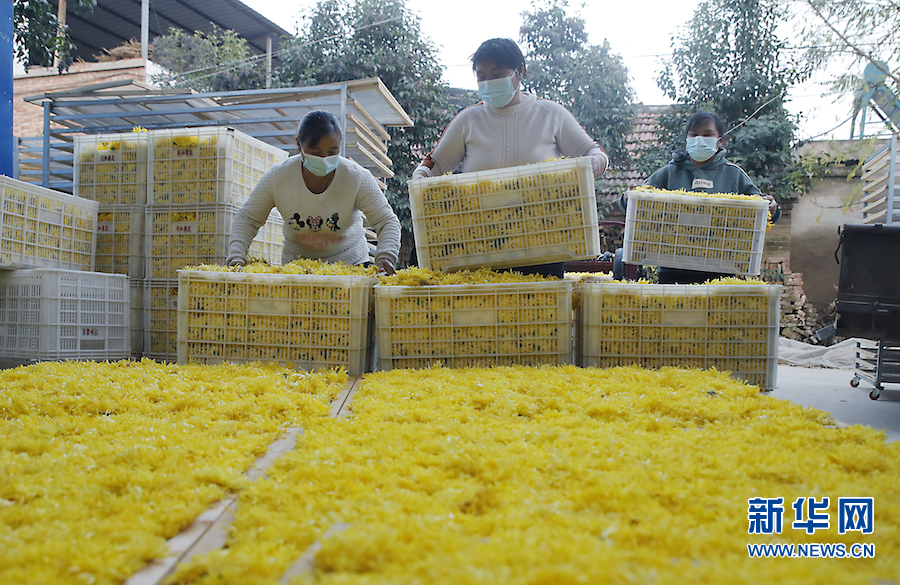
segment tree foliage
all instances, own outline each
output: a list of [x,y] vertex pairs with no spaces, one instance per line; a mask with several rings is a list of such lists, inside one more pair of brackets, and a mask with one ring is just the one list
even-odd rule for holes
[[[14,0],[14,30],[16,50],[16,57],[27,69],[34,66],[49,67],[53,65],[55,57],[58,55],[60,72],[67,70],[72,61],[70,55],[74,48],[67,27],[60,26],[55,8],[49,0]],[[98,0],[70,0],[68,6],[80,14],[90,12],[95,6]]]
[[694,112],[704,110],[715,112],[723,119],[728,137],[729,159],[743,167],[763,192],[774,195],[779,200],[798,197],[797,186],[790,179],[795,121],[785,108],[785,97],[789,86],[806,79],[810,68],[787,59],[786,43],[775,34],[776,29],[787,17],[775,0],[708,0],[700,4],[680,36],[673,39],[673,55],[665,64],[658,81],[660,88],[677,102],[672,115],[660,120],[665,134],[655,147],[642,152],[643,170],[649,172],[666,163],[673,144],[683,151],[685,120]]
[[566,0],[549,0],[546,4],[523,14],[524,20],[520,32],[525,51],[528,68],[524,83],[528,89],[538,96],[559,102],[567,108],[598,143],[607,150],[613,163],[625,166],[629,161],[625,140],[632,129],[633,111],[632,103],[634,95],[628,80],[628,72],[620,56],[612,52],[608,41],[600,45],[589,45],[584,19],[579,16],[566,16],[568,6]]
[[214,25],[209,33],[196,31],[192,34],[172,27],[167,35],[156,38],[152,47],[154,61],[167,72],[153,77],[161,86],[176,87],[189,87],[199,91],[229,91],[265,88],[265,74],[263,62],[255,58],[246,40],[231,30],[224,30]]
[[321,0],[307,17],[298,37],[283,44],[283,66],[275,72],[275,80],[280,86],[315,85],[378,76],[414,122],[412,127],[392,127],[387,129],[390,135],[388,155],[392,162],[393,177],[387,179],[387,197],[402,222],[406,252],[412,237],[412,224],[406,183],[418,163],[431,150],[454,113],[434,45],[421,33],[419,17],[409,11],[402,0],[356,0],[351,3],[338,0]]
[[834,88],[840,91],[857,90],[862,84],[861,73],[869,63],[878,67],[887,78],[895,93],[900,94],[900,7],[895,0],[801,0],[800,20],[805,23],[802,32],[808,46],[807,57],[815,64],[822,65],[837,57],[847,58],[848,68],[834,79]]

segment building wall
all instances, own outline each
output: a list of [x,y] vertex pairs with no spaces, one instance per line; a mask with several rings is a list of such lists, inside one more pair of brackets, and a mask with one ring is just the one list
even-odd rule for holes
[[840,268],[834,256],[839,241],[838,228],[845,224],[862,223],[860,199],[862,191],[862,182],[858,171],[854,173],[858,161],[863,160],[883,145],[883,141],[829,141],[807,143],[799,153],[814,152],[832,156],[833,160],[829,167],[829,176],[815,179],[811,191],[798,199],[793,205],[790,216],[790,270],[803,274],[804,291],[809,301],[820,311],[824,311],[836,297]]
[[13,134],[18,137],[43,136],[43,110],[41,106],[26,102],[23,98],[50,92],[57,92],[119,80],[131,80],[143,83],[149,83],[148,62],[142,59],[125,59],[120,61],[106,62],[82,62],[73,64],[67,73],[60,75],[55,68],[31,68],[27,74],[16,75],[14,79],[13,98]]

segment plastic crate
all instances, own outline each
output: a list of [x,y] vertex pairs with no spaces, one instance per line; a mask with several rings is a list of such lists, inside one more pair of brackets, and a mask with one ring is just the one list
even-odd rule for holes
[[501,365],[567,364],[572,362],[572,284],[569,280],[469,285],[405,286],[375,286],[375,314],[378,367],[382,370],[401,368],[427,368],[438,360],[448,367],[475,367]]
[[184,270],[179,273],[178,318],[178,362],[212,364],[227,361],[235,362],[272,361],[307,370],[345,367],[350,375],[359,375],[368,370],[372,288],[377,279],[365,276],[304,275],[199,271]]
[[[177,271],[185,267],[203,264],[224,264],[228,254],[228,248],[233,221],[239,210],[237,206],[225,204],[154,206],[147,208],[146,216],[147,236],[145,240],[146,276],[151,279],[177,279]],[[266,224],[261,227],[248,252],[249,256],[264,259],[273,264],[280,265],[284,243],[283,224],[280,214],[273,210]]]
[[633,191],[629,190],[623,250],[624,262],[743,275],[758,275],[760,271],[768,213],[768,202],[763,199],[736,199]]
[[145,234],[146,206],[99,205],[94,270],[98,272],[127,275],[134,279],[143,279],[145,275],[146,263],[144,242]]
[[137,359],[143,358],[144,348],[144,314],[145,310],[144,303],[145,285],[144,281],[132,279],[130,283],[131,313],[130,337],[131,341],[131,357]]
[[144,280],[143,337],[143,356],[159,361],[177,362],[177,330],[178,280]]
[[730,371],[734,377],[768,390],[774,389],[776,381],[781,285],[646,285],[626,283],[577,283],[575,290],[580,299],[577,330],[580,365],[601,368],[635,364],[650,368],[666,366]]
[[3,357],[45,360],[106,360],[127,359],[130,354],[130,310],[129,281],[126,276],[57,269],[36,269],[0,273],[0,353]]
[[132,132],[116,134],[84,135],[74,137],[74,169],[73,188],[75,195],[92,200],[104,205],[143,205],[147,203],[147,190],[148,132]]
[[92,271],[93,265],[97,215],[99,205],[95,202],[0,175],[0,264],[0,268],[37,268],[41,267]]
[[436,270],[488,267],[496,268],[521,266],[596,257],[601,253],[595,192],[590,157],[582,157],[515,167],[413,180],[409,182],[410,203],[418,261],[421,266]]
[[232,128],[212,127],[157,130],[150,132],[149,183],[149,204],[156,205],[214,203],[241,205],[247,200],[252,189],[266,171],[276,164],[287,159],[287,152]]

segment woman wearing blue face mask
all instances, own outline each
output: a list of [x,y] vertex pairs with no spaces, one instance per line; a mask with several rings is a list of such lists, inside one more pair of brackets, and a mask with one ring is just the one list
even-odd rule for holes
[[[742,169],[725,158],[723,122],[718,115],[708,112],[698,112],[689,119],[686,128],[686,152],[675,152],[672,161],[652,174],[644,183],[650,186],[668,190],[700,191],[711,193],[731,193],[760,196],[768,200],[773,223],[781,217],[781,210],[772,196],[763,194]],[[660,283],[675,283],[686,284],[702,282],[722,275],[710,272],[659,267]],[[624,193],[620,199],[620,206],[625,209],[627,202]]]
[[[472,57],[473,70],[476,76],[479,95],[483,101],[460,112],[447,127],[435,148],[414,171],[412,179],[436,176],[455,171],[470,172],[530,164],[558,158],[588,156],[592,158],[593,173],[596,179],[606,170],[608,159],[603,149],[594,142],[577,121],[562,105],[521,91],[521,84],[526,72],[524,56],[513,40],[496,38],[484,42]],[[563,262],[545,265],[518,267],[518,271],[540,273],[563,277]]]
[[362,219],[364,213],[379,238],[375,259],[378,269],[392,275],[398,258],[400,243],[400,223],[372,174],[360,165],[340,155],[342,133],[335,117],[327,111],[313,111],[304,116],[299,125],[296,140],[300,153],[273,167],[263,175],[234,219],[229,246],[228,265],[245,265],[250,244],[275,206],[284,220],[285,243],[282,258],[283,264],[301,257],[350,264],[363,264],[370,259]]

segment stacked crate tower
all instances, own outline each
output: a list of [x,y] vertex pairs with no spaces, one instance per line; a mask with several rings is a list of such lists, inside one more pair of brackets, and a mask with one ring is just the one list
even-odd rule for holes
[[[95,270],[123,274],[130,276],[133,312],[132,356],[175,362],[177,358],[177,271],[187,266],[224,263],[233,220],[260,178],[271,167],[287,158],[286,152],[234,129],[225,127],[168,129],[112,135],[86,136],[76,143],[76,189],[100,203]],[[250,247],[250,255],[280,264],[283,245],[282,221],[274,210]],[[95,176],[89,195],[82,165],[90,156],[106,165],[101,176]],[[109,145],[118,143],[117,152],[112,152]],[[93,166],[99,173],[101,164]]]

